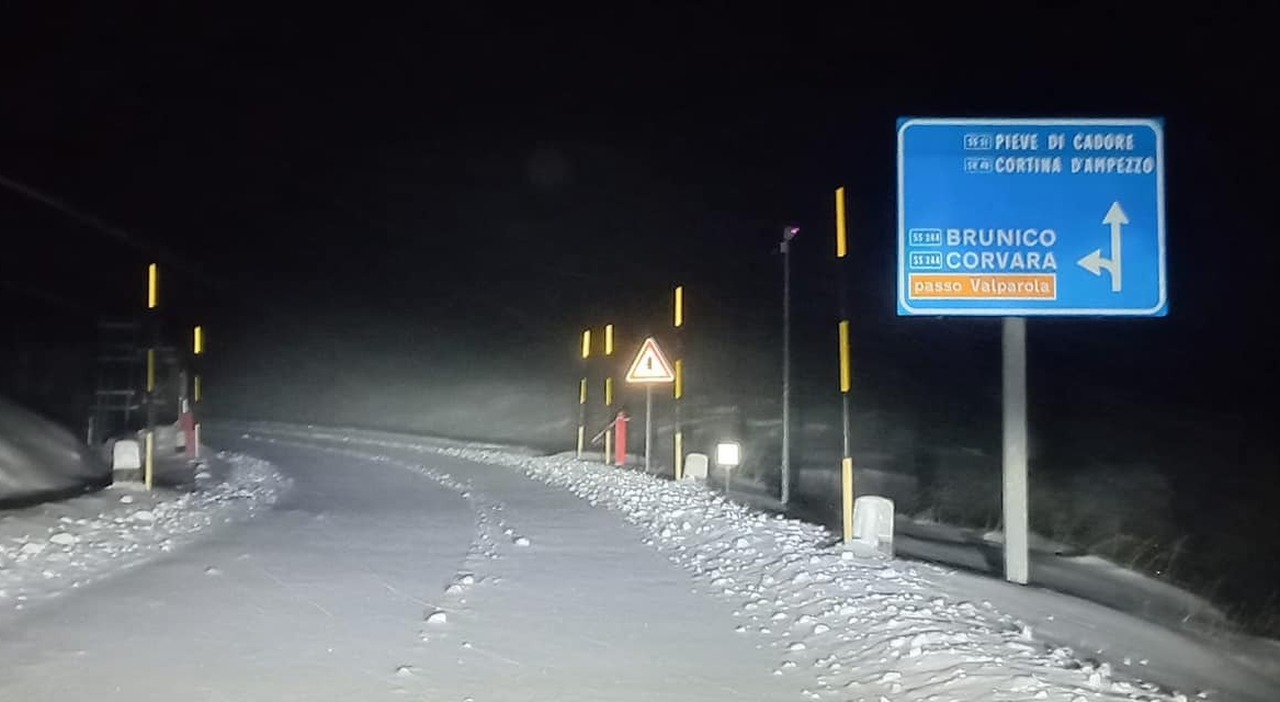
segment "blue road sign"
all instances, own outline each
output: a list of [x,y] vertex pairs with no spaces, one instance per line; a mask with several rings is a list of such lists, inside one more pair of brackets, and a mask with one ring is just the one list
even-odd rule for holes
[[1073,316],[1163,316],[1167,312],[1162,122],[1149,119],[971,119],[909,118],[898,121],[898,315]]

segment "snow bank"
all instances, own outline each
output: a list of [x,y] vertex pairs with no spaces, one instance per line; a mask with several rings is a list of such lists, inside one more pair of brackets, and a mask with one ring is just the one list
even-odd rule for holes
[[38,601],[75,588],[169,550],[217,524],[249,516],[274,503],[286,483],[267,462],[245,456],[221,453],[198,475],[193,491],[180,493],[167,490],[147,491],[136,483],[120,483],[93,494],[0,514],[0,617]]
[[568,489],[589,502],[616,511],[646,532],[646,541],[693,574],[700,589],[735,603],[739,632],[765,634],[785,655],[775,673],[783,676],[798,668],[816,673],[814,688],[805,692],[810,699],[830,699],[833,694],[853,699],[942,699],[1175,700],[1186,698],[1143,681],[1119,679],[1108,664],[1084,661],[1071,650],[1037,642],[1027,624],[1001,613],[991,602],[956,599],[920,572],[936,567],[891,560],[866,547],[837,548],[825,528],[755,512],[697,486],[672,482],[629,471],[613,470],[567,458],[527,458],[490,450],[443,448],[439,452],[482,462],[511,465],[544,482]]
[[62,427],[0,396],[0,504],[30,500],[104,484],[110,480],[110,469],[73,435]]
[[695,484],[680,483],[562,456],[540,457],[507,449],[384,433],[279,425],[268,430],[268,442],[284,436],[353,448],[360,446],[443,454],[480,463],[509,467],[550,485],[569,490],[592,505],[612,510],[637,527],[643,540],[693,576],[696,590],[730,605],[739,621],[736,631],[779,652],[776,674],[790,677],[811,699],[872,700],[1062,700],[1068,702],[1207,699],[1258,702],[1280,699],[1268,658],[1277,650],[1267,641],[1194,637],[1071,597],[1036,588],[1022,588],[932,565],[893,560],[864,547],[843,548],[832,534],[819,526],[763,514]]

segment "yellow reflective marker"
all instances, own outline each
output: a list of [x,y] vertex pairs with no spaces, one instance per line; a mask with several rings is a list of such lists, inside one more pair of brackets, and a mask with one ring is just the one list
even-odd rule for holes
[[200,402],[202,398],[202,377],[198,374],[194,376],[194,402]]
[[836,252],[837,258],[844,258],[847,253],[847,243],[845,190],[842,186],[836,189]]
[[674,315],[674,326],[678,328],[683,326],[684,320],[684,290],[682,285],[675,288]]
[[612,355],[614,350],[614,328],[613,324],[606,324],[604,330],[605,334],[604,345],[604,352],[606,356]]
[[582,332],[582,344],[581,357],[585,359],[589,358],[590,350],[590,341],[591,333],[589,329]]
[[683,395],[683,359],[678,359],[674,361],[675,380],[674,378],[674,399],[681,399]]
[[148,267],[148,309],[155,309],[158,305],[158,265],[152,262]]
[[850,342],[849,338],[850,334],[850,326],[848,321],[841,321],[839,324],[839,341],[840,347],[839,351],[840,371],[840,391],[847,394],[851,389],[851,363]]
[[613,378],[608,376],[605,380],[605,403],[606,407],[611,407],[613,404]]
[[587,379],[583,377],[580,381],[580,404],[584,406],[587,402]]
[[154,392],[156,384],[156,353],[155,349],[147,349],[146,390],[149,393]]
[[202,326],[196,325],[193,332],[193,355],[201,355],[204,351],[204,335]]
[[843,539],[846,544],[853,539],[853,459],[845,456],[842,460],[842,469],[841,473],[842,483],[842,515]]

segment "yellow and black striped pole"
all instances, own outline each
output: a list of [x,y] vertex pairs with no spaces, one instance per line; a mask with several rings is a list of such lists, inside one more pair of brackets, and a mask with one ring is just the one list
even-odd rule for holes
[[191,455],[196,459],[200,459],[201,414],[199,410],[199,406],[202,399],[202,377],[200,371],[200,357],[205,353],[205,337],[203,325],[196,325],[193,330],[193,348],[192,401],[191,408],[193,448]]
[[159,275],[158,264],[152,263],[148,265],[147,282],[147,320],[149,344],[146,353],[145,397],[147,406],[147,425],[144,442],[144,486],[149,490],[153,487],[155,464],[156,387],[157,383],[157,365],[158,327]]
[[842,403],[842,452],[841,475],[842,497],[842,536],[845,544],[853,539],[853,515],[854,493],[853,459],[851,453],[850,398],[852,381],[850,337],[850,323],[848,319],[846,269],[845,260],[847,253],[847,225],[844,186],[836,189],[836,253],[840,284],[839,296],[840,318],[838,325],[839,351],[839,385]]
[[681,410],[684,386],[683,379],[683,370],[684,366],[683,355],[682,331],[684,324],[684,285],[677,285],[674,290],[674,304],[673,323],[676,333],[676,357],[674,361],[674,381],[673,385],[674,413],[674,430],[673,434],[674,448],[674,479],[678,481],[683,478],[683,438]]
[[608,422],[604,435],[603,457],[606,464],[610,463],[612,454],[613,430],[612,420],[614,416],[613,407],[613,386],[614,380],[612,376],[613,370],[611,363],[611,358],[614,352],[614,324],[606,324],[604,328],[604,350],[605,364],[604,393],[605,421]]
[[577,431],[577,442],[576,455],[579,459],[583,457],[585,446],[585,439],[587,404],[587,388],[588,384],[587,373],[587,364],[590,353],[590,344],[591,332],[589,329],[582,331],[581,350],[582,372],[579,385],[579,419]]

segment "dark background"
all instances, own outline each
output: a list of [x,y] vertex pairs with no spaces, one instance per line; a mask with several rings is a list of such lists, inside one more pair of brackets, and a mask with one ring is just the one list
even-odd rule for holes
[[1275,517],[1277,350],[1271,306],[1276,239],[1267,204],[1274,188],[1273,56],[1261,5],[1219,3],[1184,9],[1128,3],[976,4],[956,10],[861,3],[858,9],[796,4],[745,11],[737,4],[510,8],[470,3],[432,3],[421,11],[186,4],[177,10],[6,6],[0,30],[0,303],[5,311],[0,390],[79,430],[83,424],[97,318],[135,314],[143,303],[145,263],[161,261],[165,334],[183,345],[191,323],[207,326],[209,410],[223,416],[377,425],[501,437],[507,421],[511,438],[571,446],[580,330],[615,322],[624,341],[667,330],[672,285],[687,285],[689,392],[704,403],[750,406],[769,416],[780,375],[780,261],[775,244],[785,223],[802,227],[793,255],[796,375],[802,417],[828,418],[839,411],[835,385],[836,268],[832,240],[832,189],[848,187],[851,253],[848,263],[859,413],[908,430],[904,441],[859,425],[859,448],[911,454],[919,445],[969,446],[999,456],[999,323],[995,320],[898,319],[894,307],[894,120],[900,116],[1156,116],[1165,118],[1170,315],[1162,319],[1037,319],[1028,324],[1033,465],[1052,485],[1106,465],[1159,477],[1163,548],[1188,535],[1199,558],[1182,578],[1230,603],[1264,603],[1275,594],[1280,518]]

